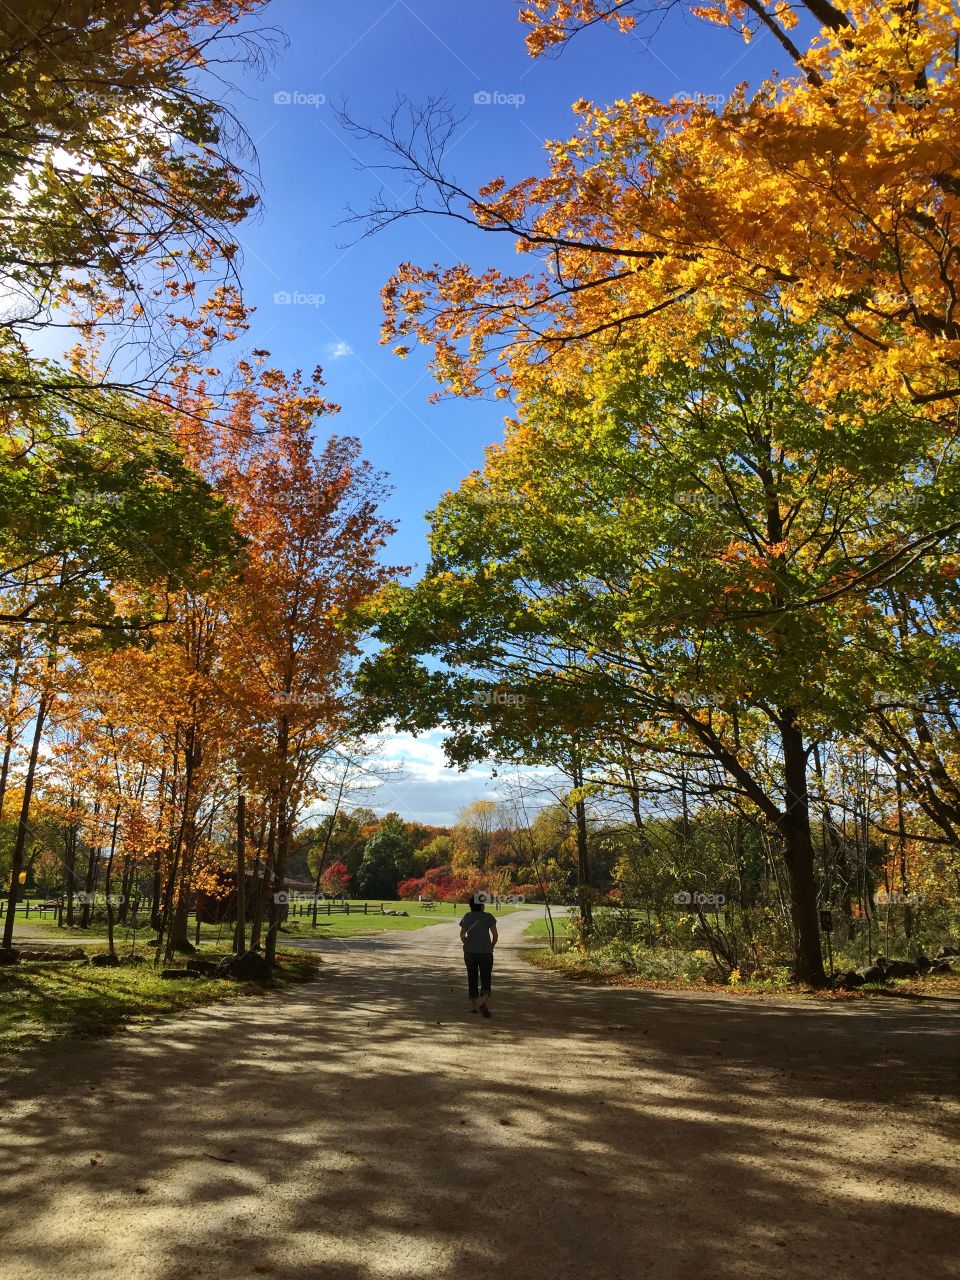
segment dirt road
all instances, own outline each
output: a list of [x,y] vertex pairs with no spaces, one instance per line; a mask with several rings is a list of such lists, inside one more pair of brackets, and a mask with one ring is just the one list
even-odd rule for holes
[[879,1000],[856,1006],[588,988],[530,969],[514,952],[527,915],[504,917],[494,983],[495,1019],[488,1023],[466,1013],[465,982],[453,924],[382,938],[323,944],[327,962],[319,981],[268,1001],[226,1003],[103,1042],[59,1043],[20,1057],[3,1079],[4,1194],[0,1200],[0,1277],[10,1280],[215,1280],[268,1274],[290,1280],[507,1280],[750,1280],[754,1277],[932,1280],[960,1275],[958,1004]]

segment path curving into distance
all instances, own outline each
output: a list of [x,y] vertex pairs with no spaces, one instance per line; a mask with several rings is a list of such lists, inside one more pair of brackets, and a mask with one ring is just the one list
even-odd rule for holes
[[3,1193],[0,1197],[0,1280],[231,1280],[265,1274],[290,1280],[750,1280],[754,1278],[928,1280],[957,1276],[960,1211],[957,1003],[885,999],[847,1004],[589,987],[534,970],[518,954],[532,908],[502,918],[491,1023],[469,1015],[456,926],[451,919],[417,932],[318,943],[326,961],[318,981],[263,1001],[226,1002],[101,1041],[52,1043],[2,1064]]

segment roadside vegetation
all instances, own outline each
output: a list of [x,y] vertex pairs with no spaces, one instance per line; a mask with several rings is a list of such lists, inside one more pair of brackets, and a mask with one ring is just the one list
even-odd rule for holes
[[[162,978],[152,964],[153,956],[140,948],[115,968],[97,967],[84,960],[23,960],[19,965],[0,967],[0,1053],[27,1048],[41,1041],[57,1038],[109,1035],[126,1027],[136,1027],[156,1018],[224,1000],[260,998],[318,976],[322,967],[318,957],[302,951],[278,951],[278,962],[265,982],[229,982],[205,976],[178,979]],[[210,950],[203,953],[208,960],[221,959],[226,952]],[[102,948],[90,948],[89,956],[106,954]]]

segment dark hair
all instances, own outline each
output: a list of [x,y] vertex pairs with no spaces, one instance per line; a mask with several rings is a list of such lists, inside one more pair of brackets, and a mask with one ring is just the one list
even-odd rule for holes
[[471,911],[483,911],[485,906],[485,900],[476,895],[470,897],[469,906]]

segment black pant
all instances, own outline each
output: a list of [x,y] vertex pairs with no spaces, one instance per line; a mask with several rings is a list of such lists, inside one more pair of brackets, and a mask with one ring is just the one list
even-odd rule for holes
[[467,970],[469,995],[470,999],[477,999],[479,995],[490,995],[493,960],[493,953],[473,953],[464,951],[464,959]]

